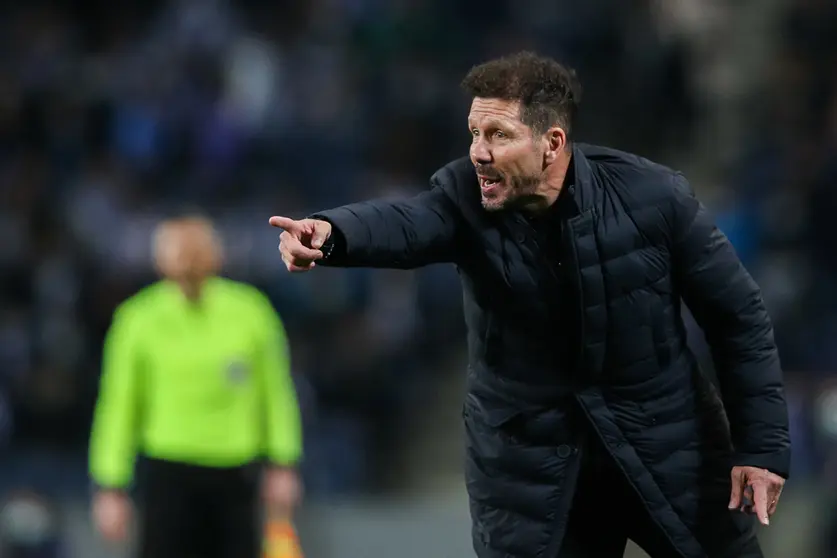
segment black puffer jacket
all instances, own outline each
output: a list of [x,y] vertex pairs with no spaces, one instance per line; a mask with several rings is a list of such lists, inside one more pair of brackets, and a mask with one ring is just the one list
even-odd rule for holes
[[[470,360],[464,416],[467,434],[467,487],[470,495],[475,549],[481,558],[553,558],[560,544],[587,431],[597,433],[660,526],[685,557],[716,556],[718,547],[742,538],[752,525],[744,516],[727,511],[732,465],[753,465],[788,475],[790,448],[782,375],[770,321],[758,288],[681,174],[633,155],[590,145],[573,147],[573,182],[566,187],[573,206],[571,217],[562,219],[562,250],[559,258],[542,252],[527,220],[512,213],[488,213],[481,208],[475,171],[466,157],[448,164],[431,178],[432,189],[406,201],[370,201],[335,209],[316,215],[333,223],[335,246],[327,265],[408,268],[444,261],[456,264],[462,278]],[[690,307],[713,348],[724,405],[688,350],[681,314],[681,299]],[[576,331],[569,359],[555,331]]]

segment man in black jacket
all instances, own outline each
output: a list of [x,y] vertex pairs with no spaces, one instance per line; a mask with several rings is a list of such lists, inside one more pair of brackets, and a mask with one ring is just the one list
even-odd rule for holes
[[[409,269],[437,262],[454,262],[462,279],[469,351],[468,390],[463,412],[467,435],[466,476],[471,508],[474,547],[480,558],[621,557],[629,537],[654,557],[761,557],[751,513],[767,526],[789,471],[790,444],[782,375],[771,323],[758,288],[681,174],[632,154],[569,141],[579,92],[574,73],[551,59],[523,53],[477,65],[462,82],[473,98],[468,124],[472,137],[469,157],[450,162],[431,177],[431,189],[410,199],[368,201],[326,211],[298,221],[274,216],[270,224],[282,228],[280,251],[289,271],[307,271],[318,265]],[[702,327],[713,350],[723,401],[687,346],[680,301],[685,301]]]

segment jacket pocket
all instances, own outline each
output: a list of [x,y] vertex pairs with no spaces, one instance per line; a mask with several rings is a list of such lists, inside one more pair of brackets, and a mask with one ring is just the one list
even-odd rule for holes
[[495,429],[502,428],[522,416],[522,412],[517,408],[501,405],[495,405],[487,404],[476,396],[470,393],[465,396],[465,401],[463,405],[463,418],[474,421],[479,424]]
[[474,450],[487,462],[499,462],[505,459],[510,448],[522,445],[520,437],[525,421],[525,415],[520,411],[512,407],[497,405],[490,405],[485,403],[472,394],[468,394],[463,405],[463,417],[468,447]]

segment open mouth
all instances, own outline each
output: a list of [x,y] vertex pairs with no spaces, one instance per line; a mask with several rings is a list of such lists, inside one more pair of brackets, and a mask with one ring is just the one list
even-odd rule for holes
[[502,177],[496,176],[491,177],[480,175],[478,177],[480,183],[481,189],[485,192],[492,190],[496,187],[500,185],[503,181]]

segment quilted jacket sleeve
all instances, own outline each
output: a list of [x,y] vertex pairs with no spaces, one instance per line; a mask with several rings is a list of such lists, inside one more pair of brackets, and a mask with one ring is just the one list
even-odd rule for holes
[[432,189],[405,200],[372,200],[348,205],[314,214],[312,218],[327,220],[333,225],[333,246],[323,265],[338,267],[361,267],[410,269],[434,263],[455,262],[457,258],[457,240],[461,230],[459,210],[440,184],[434,180]]
[[789,476],[790,460],[790,443],[788,417],[780,360],[774,338],[773,327],[758,286],[742,264],[729,240],[717,227],[704,206],[697,199],[685,178],[679,174],[674,176],[674,190],[672,220],[672,244],[675,279],[685,302],[701,327],[711,348],[736,450],[735,464],[765,468],[785,477]]

